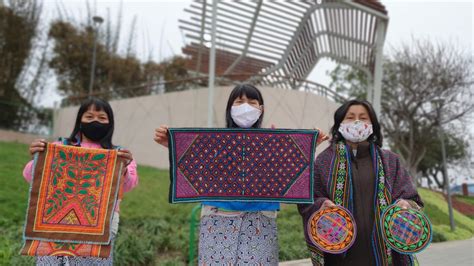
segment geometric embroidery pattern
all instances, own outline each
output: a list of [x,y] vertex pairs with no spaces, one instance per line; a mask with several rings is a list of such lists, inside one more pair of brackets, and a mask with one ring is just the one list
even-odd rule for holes
[[411,209],[402,209],[396,205],[392,205],[387,208],[382,217],[383,225],[383,236],[389,246],[400,253],[407,254],[411,254],[419,252],[428,246],[431,241],[432,236],[431,231],[431,224],[425,213]]
[[[391,201],[391,195],[385,184],[386,181],[384,168],[381,157],[378,150],[374,144],[370,144],[370,150],[377,184],[376,188],[375,215],[374,230],[372,236],[372,245],[377,253],[376,257],[381,258],[383,264],[391,260],[391,253],[388,244],[382,242],[383,240],[380,224],[381,219],[381,215]],[[336,143],[336,149],[331,168],[332,168],[331,176],[330,193],[335,204],[352,209],[353,207],[351,162],[349,149],[345,142]]]
[[352,246],[356,237],[356,226],[353,218],[349,211],[343,207],[339,206],[326,208],[315,213],[309,219],[307,228],[312,243],[322,251],[334,254],[339,254],[344,252]]
[[96,257],[107,258],[111,255],[112,244],[104,245],[86,244],[80,243],[49,242],[40,241],[36,240],[26,240],[25,244],[21,251],[21,255],[32,256],[57,256],[80,257]]
[[47,144],[45,151],[35,155],[34,177],[32,182],[24,236],[28,240],[34,240],[100,244],[108,244],[110,240],[110,224],[117,198],[120,185],[121,169],[122,163],[117,158],[117,149],[90,149],[63,145]]
[[308,203],[312,203],[312,186],[314,153],[318,131],[314,130],[239,129],[209,129],[169,128],[170,172],[171,181],[170,194],[170,202],[183,202],[213,200],[227,200]]

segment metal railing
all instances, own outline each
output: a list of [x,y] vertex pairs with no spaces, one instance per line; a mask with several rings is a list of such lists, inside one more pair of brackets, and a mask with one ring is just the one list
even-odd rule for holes
[[[335,102],[339,102],[345,100],[343,96],[321,84],[307,80],[301,80],[279,75],[259,75],[244,73],[222,75],[216,78],[216,86],[229,86],[241,83],[250,83],[255,85],[276,87],[277,88],[299,90],[316,94],[327,98]],[[201,75],[199,76],[176,80],[151,82],[134,86],[119,88],[107,91],[94,92],[90,95],[109,100],[114,100],[166,93],[194,89],[207,88],[208,75]],[[89,94],[84,93],[79,95],[70,96],[63,99],[61,105],[63,107],[80,104],[84,100],[88,98]],[[240,78],[248,76],[250,78],[242,82],[234,79]]]

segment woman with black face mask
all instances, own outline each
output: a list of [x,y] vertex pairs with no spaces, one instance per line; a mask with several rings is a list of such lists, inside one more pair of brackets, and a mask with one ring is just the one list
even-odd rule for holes
[[[134,188],[138,183],[137,166],[130,151],[125,149],[120,149],[112,144],[112,139],[114,128],[114,118],[112,109],[108,102],[97,98],[92,98],[82,103],[79,109],[76,119],[74,128],[69,138],[62,138],[53,144],[71,145],[88,148],[119,149],[118,154],[126,163],[126,167],[124,171],[122,191],[127,192]],[[67,257],[49,256],[37,257],[37,265],[113,265],[113,260],[112,255],[108,258],[76,257]],[[29,150],[31,155],[37,152],[44,151],[46,145],[46,140],[42,139],[37,139],[31,143]],[[112,222],[112,234],[114,239],[118,229],[120,200],[119,198],[114,212]],[[25,167],[23,173],[25,179],[31,184],[33,169],[33,159]]]

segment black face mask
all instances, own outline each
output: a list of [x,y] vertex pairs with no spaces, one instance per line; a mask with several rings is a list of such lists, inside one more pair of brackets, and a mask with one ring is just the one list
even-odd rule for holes
[[87,123],[81,122],[81,132],[89,139],[93,141],[99,141],[105,137],[109,131],[111,127],[110,123],[106,124],[101,123],[97,121],[92,121],[94,122]]

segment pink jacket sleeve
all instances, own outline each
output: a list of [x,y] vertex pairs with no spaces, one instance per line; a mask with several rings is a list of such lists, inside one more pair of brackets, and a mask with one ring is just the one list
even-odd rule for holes
[[123,192],[127,192],[133,189],[138,183],[137,165],[135,161],[136,160],[132,160],[128,166],[127,165],[126,171],[124,175],[125,180],[124,181],[123,188]]
[[25,179],[28,183],[31,183],[32,179],[32,173],[33,165],[34,161],[32,160],[28,162],[24,168],[23,173],[23,175]]
[[[34,160],[30,160],[25,166],[23,171],[23,175],[25,179],[28,183],[30,183],[32,182],[33,174],[33,168]],[[59,141],[54,141],[53,144],[61,144],[61,142]]]

